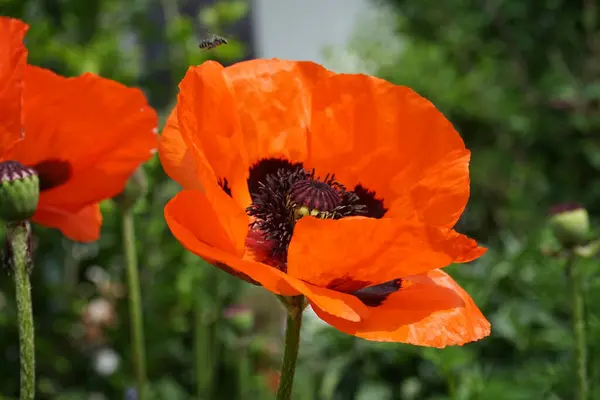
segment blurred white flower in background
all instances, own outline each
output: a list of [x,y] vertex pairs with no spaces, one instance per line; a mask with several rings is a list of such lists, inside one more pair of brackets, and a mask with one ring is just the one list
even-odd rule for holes
[[111,375],[116,371],[119,366],[120,362],[120,358],[118,354],[113,350],[109,348],[104,348],[97,351],[94,356],[94,367],[98,374],[105,376]]
[[86,310],[86,315],[90,323],[101,325],[102,324],[109,324],[112,320],[114,316],[114,308],[112,304],[107,299],[100,297],[93,299],[88,303]]
[[86,271],[86,275],[87,279],[97,285],[101,285],[110,280],[110,276],[101,266],[95,265],[90,267]]

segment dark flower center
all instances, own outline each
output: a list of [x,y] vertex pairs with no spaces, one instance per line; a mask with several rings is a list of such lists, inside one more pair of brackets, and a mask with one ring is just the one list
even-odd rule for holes
[[[381,218],[387,210],[383,206],[383,200],[375,199],[375,194],[359,185],[351,191],[335,179],[335,175],[328,175],[322,179],[316,175],[314,170],[308,171],[299,163],[293,164],[285,160],[267,159],[259,162],[251,168],[248,182],[252,203],[247,209],[247,213],[254,218],[250,225],[251,236],[259,235],[261,240],[254,240],[253,244],[262,246],[261,252],[267,252],[265,262],[283,271],[287,270],[287,253],[296,221],[305,216],[312,216],[317,218],[338,219],[350,216],[362,216],[376,218]],[[225,181],[220,184],[225,189]]]

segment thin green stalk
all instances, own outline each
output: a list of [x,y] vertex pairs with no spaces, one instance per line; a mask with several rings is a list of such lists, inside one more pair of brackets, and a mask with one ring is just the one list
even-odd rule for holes
[[300,335],[302,320],[303,304],[304,300],[303,296],[297,296],[292,299],[292,305],[288,311],[286,329],[284,354],[281,368],[280,379],[276,399],[279,400],[289,400],[291,397],[297,361],[298,356]]
[[16,297],[18,317],[19,335],[20,363],[20,400],[30,400],[34,399],[35,393],[35,362],[34,329],[32,310],[31,289],[30,279],[29,275],[32,268],[32,261],[29,252],[29,222],[24,221],[8,225],[8,239],[10,242],[12,258],[11,262],[16,292]]
[[237,356],[237,367],[238,389],[238,399],[248,399],[250,396],[249,390],[252,371],[251,370],[251,361],[249,356],[247,347],[249,343],[241,343]]
[[582,280],[575,265],[577,256],[572,252],[567,260],[566,269],[570,290],[572,312],[571,316],[575,350],[575,357],[574,361],[576,374],[576,400],[587,400],[589,389],[587,374],[587,356],[584,308]]
[[129,307],[131,330],[133,338],[133,344],[134,366],[137,386],[138,400],[145,400],[147,387],[146,358],[145,354],[143,322],[142,315],[141,296],[136,247],[136,239],[133,213],[131,209],[127,209],[122,212],[123,247],[125,255],[129,296]]
[[457,399],[456,386],[456,379],[453,373],[449,373],[448,378],[448,383],[449,389],[450,399],[455,400]]
[[[200,400],[212,400],[214,393],[214,383],[216,367],[218,358],[219,344],[217,339],[218,331],[218,316],[221,313],[219,304],[207,303],[205,293],[203,297],[200,292],[195,298],[194,307],[194,341],[196,384],[197,398]],[[209,291],[217,285],[215,271],[207,271],[206,281],[201,284]],[[218,301],[217,294],[214,294],[214,302]]]

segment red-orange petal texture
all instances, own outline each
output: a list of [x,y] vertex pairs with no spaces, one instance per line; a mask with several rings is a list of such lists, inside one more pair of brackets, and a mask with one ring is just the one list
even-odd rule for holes
[[[294,161],[303,161],[306,156],[306,134],[310,119],[310,102],[312,89],[318,80],[332,74],[317,63],[275,60],[251,60],[226,68],[215,62],[209,61],[197,67],[191,67],[181,82],[177,108],[177,130],[174,124],[170,124],[167,140],[175,136],[173,131],[178,130],[182,139],[196,156],[207,161],[217,179],[227,179],[234,198],[245,207],[250,201],[246,186],[249,167],[263,158],[282,157]],[[167,162],[167,172],[174,174],[174,179],[182,179],[172,167],[173,162]],[[161,148],[164,153],[171,152],[174,149]]]
[[351,322],[336,317],[313,305],[314,310],[321,319],[343,332],[370,340],[400,342],[416,345],[441,348],[453,345],[461,345],[484,338],[490,334],[490,325],[467,293],[448,275],[440,270],[433,270],[426,274],[413,276],[405,280],[403,288],[389,297],[380,307],[370,308],[370,314],[358,322]]
[[316,285],[327,287],[335,281],[345,280],[364,283],[368,287],[406,276],[419,274],[449,265],[454,262],[468,262],[481,256],[486,250],[479,247],[475,241],[453,231],[425,225],[421,223],[386,218],[378,219],[359,217],[344,218],[339,220],[326,220],[307,217],[297,222],[288,253],[288,274]]
[[[175,108],[169,116],[160,136],[158,150],[161,163],[165,172],[185,189],[190,189],[204,191],[204,187],[212,187],[216,183],[225,179],[232,190],[232,196],[244,209],[250,200],[246,182],[246,174],[242,173],[242,169],[236,167],[237,175],[235,172],[231,173],[219,174],[222,170],[215,171],[204,154],[193,142],[194,136],[184,134],[179,123],[177,108]],[[235,154],[235,150],[227,154],[225,146],[224,152],[220,153],[224,158]]]
[[97,240],[100,235],[100,231],[102,223],[102,216],[99,205],[96,203],[82,208],[76,211],[71,211],[59,208],[46,207],[38,209],[32,218],[34,222],[48,227],[58,229],[67,237],[83,242],[87,242]]
[[[469,196],[468,153],[461,138],[447,119],[428,101],[407,87],[397,86],[380,79],[364,75],[339,74],[318,82],[313,91],[311,132],[308,138],[308,167],[315,167],[320,174],[335,173],[339,181],[351,188],[358,184],[362,184],[382,198],[386,207],[390,208],[390,215],[417,215],[430,224],[449,228],[453,227],[466,205]],[[419,200],[405,203],[412,207],[395,210],[395,200],[408,194]]]
[[211,170],[208,175],[204,174],[200,175],[201,185],[210,185],[210,182],[201,182],[206,178],[214,175],[214,179],[227,180],[235,197],[243,197],[245,202],[250,201],[246,185],[246,179],[249,167],[245,150],[234,97],[224,76],[222,66],[214,61],[209,61],[197,67],[190,67],[179,86],[180,90],[176,109],[178,125],[182,138],[195,156],[197,160],[206,160]]
[[242,130],[245,148],[251,165],[263,158],[276,157],[284,158],[292,162],[304,161],[306,157],[307,135],[311,119],[311,99],[313,90],[318,81],[333,75],[332,72],[313,62],[272,59],[266,60],[258,59],[235,64],[223,70],[234,94]]
[[24,73],[27,61],[27,51],[23,43],[23,39],[28,29],[28,25],[16,19],[0,17],[0,161],[6,158],[6,154],[12,145],[22,137],[22,97]]
[[[202,186],[199,177],[197,155],[189,148],[181,134],[177,117],[177,111],[175,108],[169,116],[161,133],[158,146],[160,160],[164,170],[170,177],[181,185],[185,189],[194,189],[201,190]],[[214,180],[218,179],[213,174]]]
[[[185,248],[212,263],[220,262],[260,283],[266,288],[272,292],[284,295],[296,295],[300,293],[287,283],[285,275],[276,269],[249,259],[243,259],[244,244],[248,223],[248,218],[240,207],[220,189],[214,190],[206,187],[208,194],[194,190],[185,190],[179,193],[169,201],[165,208],[165,218],[172,233],[182,244]],[[218,196],[219,201],[210,201],[208,196]]]
[[[476,340],[489,334],[489,325],[467,294],[439,268],[455,262],[469,262],[486,252],[472,240],[451,230],[463,211],[469,196],[469,152],[449,121],[428,101],[411,90],[365,75],[336,74],[312,63],[272,60],[253,60],[225,68],[213,61],[190,69],[181,83],[176,115],[171,115],[159,150],[166,172],[188,189],[171,200],[164,211],[170,230],[186,248],[210,262],[223,264],[261,284],[270,291],[284,295],[304,294],[320,317],[343,331],[373,340],[388,340],[440,347]],[[307,217],[296,224],[288,255],[287,274],[260,262],[245,248],[249,219],[244,210],[249,200],[247,185],[248,169],[260,159],[280,157],[292,162],[301,161],[307,169],[315,168],[318,176],[334,173],[339,181],[350,189],[359,184],[375,192],[389,210],[383,219],[352,217],[339,220],[323,220]],[[346,290],[383,283],[398,278],[403,278],[403,287],[378,307],[368,307],[354,296],[333,289]],[[228,197],[216,182],[226,178],[233,196]]]
[[[25,76],[25,85],[23,106],[25,139],[16,144],[6,156],[27,165],[33,166],[41,162],[58,161],[69,166],[68,180],[63,184],[41,192],[38,214],[55,213],[59,210],[64,214],[76,215],[84,208],[114,196],[121,192],[129,177],[138,166],[149,159],[157,146],[157,117],[140,90],[126,87],[116,82],[90,74],[74,78],[61,77],[48,70],[27,65]],[[77,231],[59,224],[59,228],[71,239],[85,241],[92,240],[91,236],[66,233]],[[83,217],[80,224],[86,224],[87,220]],[[84,226],[79,231],[88,231]]]
[[272,292],[287,296],[303,294],[315,304],[340,318],[356,322],[368,313],[368,308],[354,296],[320,287],[295,279],[273,267],[256,261],[250,256],[244,253],[244,244],[248,222],[248,218],[240,207],[220,189],[206,187],[205,193],[193,190],[185,190],[177,194],[165,207],[165,217],[170,230],[186,249],[212,263],[221,263],[259,283]]

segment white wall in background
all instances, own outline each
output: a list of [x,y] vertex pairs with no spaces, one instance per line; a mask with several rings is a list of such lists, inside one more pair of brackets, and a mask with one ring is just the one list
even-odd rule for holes
[[261,58],[277,58],[299,60],[309,60],[327,65],[322,53],[323,48],[330,45],[345,46],[354,32],[360,16],[367,10],[374,6],[367,0],[253,0],[253,23],[257,55]]

